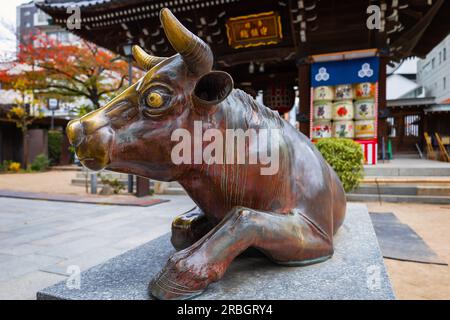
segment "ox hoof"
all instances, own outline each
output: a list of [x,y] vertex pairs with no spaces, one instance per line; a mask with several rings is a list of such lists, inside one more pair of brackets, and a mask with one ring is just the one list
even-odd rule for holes
[[153,297],[162,300],[181,300],[190,299],[203,293],[209,283],[208,279],[195,274],[183,258],[177,259],[180,255],[176,254],[171,257],[165,267],[155,278],[150,284],[149,289]]
[[155,280],[150,283],[149,289],[153,297],[160,300],[184,300],[191,299],[197,296],[202,294],[204,290],[196,291],[187,291],[182,287],[178,285],[173,286],[173,285],[162,284],[162,283]]

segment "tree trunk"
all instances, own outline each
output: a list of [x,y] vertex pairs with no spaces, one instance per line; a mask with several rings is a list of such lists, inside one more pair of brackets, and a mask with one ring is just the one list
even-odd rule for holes
[[28,129],[28,128],[24,127],[26,128],[22,130],[23,136],[23,168],[26,169],[27,169],[28,165],[29,149]]
[[91,98],[90,99],[94,107],[94,111],[95,110],[100,108],[100,101],[99,103],[100,98],[97,96],[91,96]]

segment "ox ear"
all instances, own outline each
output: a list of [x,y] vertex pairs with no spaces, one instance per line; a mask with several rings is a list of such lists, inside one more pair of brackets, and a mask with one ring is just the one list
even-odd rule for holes
[[199,78],[196,84],[193,94],[193,100],[194,106],[196,110],[209,113],[215,111],[217,105],[221,102],[226,99],[233,89],[233,80],[231,76],[227,73],[222,71],[212,71],[205,74]]

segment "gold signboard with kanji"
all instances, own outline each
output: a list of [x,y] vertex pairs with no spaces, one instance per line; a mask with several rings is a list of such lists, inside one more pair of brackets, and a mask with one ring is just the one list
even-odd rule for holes
[[268,12],[237,17],[229,18],[226,23],[228,42],[230,46],[236,49],[241,48],[275,44],[279,43],[282,38],[281,20],[278,13],[271,11],[273,12]]

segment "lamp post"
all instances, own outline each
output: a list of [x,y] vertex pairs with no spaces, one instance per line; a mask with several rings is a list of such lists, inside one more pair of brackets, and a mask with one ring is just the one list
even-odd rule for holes
[[51,98],[49,99],[48,100],[48,108],[51,112],[51,130],[54,130],[54,124],[55,110],[57,110],[59,105],[59,100]]

